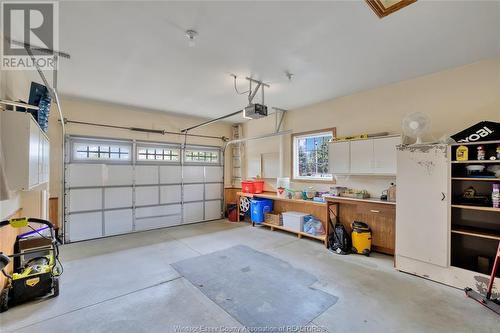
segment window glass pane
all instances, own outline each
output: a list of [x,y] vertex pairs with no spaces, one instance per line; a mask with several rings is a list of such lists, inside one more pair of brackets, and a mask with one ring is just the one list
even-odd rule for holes
[[185,155],[185,161],[188,162],[193,162],[214,163],[218,163],[219,159],[219,152],[217,151],[199,150],[186,150]]
[[94,142],[90,143],[75,143],[73,146],[73,156],[75,160],[121,160],[126,161],[130,160],[130,153],[131,147],[126,145],[107,144],[105,143],[100,144]]
[[332,138],[332,133],[322,133],[308,136],[303,136],[295,138],[294,143],[294,175],[296,178],[315,179],[332,179],[332,175],[328,173],[328,143]]
[[137,160],[142,161],[159,161],[172,162],[179,161],[179,153],[180,155],[179,149],[169,148],[153,148],[137,147]]

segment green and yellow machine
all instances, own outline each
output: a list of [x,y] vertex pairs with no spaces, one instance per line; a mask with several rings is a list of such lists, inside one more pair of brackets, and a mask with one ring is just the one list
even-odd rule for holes
[[[34,299],[44,297],[57,297],[59,294],[59,277],[62,273],[62,266],[59,260],[59,253],[58,242],[55,236],[54,228],[51,222],[42,219],[32,218],[18,218],[0,222],[0,227],[10,226],[14,228],[22,228],[26,227],[32,229],[30,233],[47,240],[48,246],[41,251],[40,249],[26,249],[21,253],[15,253],[8,255],[0,252],[0,267],[2,274],[8,278],[8,285],[0,292],[0,313],[8,310],[9,306],[22,303]],[[14,259],[18,259],[22,257],[29,257],[25,262],[18,260],[14,262],[14,267],[12,275],[8,274],[4,268]],[[30,223],[37,223],[46,226],[41,229],[34,229]],[[48,229],[50,236],[42,235],[42,229]]]

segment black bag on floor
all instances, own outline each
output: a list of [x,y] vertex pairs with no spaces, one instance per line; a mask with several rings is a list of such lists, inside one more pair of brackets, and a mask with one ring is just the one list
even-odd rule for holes
[[352,245],[351,239],[348,233],[345,228],[342,224],[337,222],[334,227],[333,231],[330,235],[329,239],[330,243],[329,246],[331,250],[338,254],[345,255],[351,253]]

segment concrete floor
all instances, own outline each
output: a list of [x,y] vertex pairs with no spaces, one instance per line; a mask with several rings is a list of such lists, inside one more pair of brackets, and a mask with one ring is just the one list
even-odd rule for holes
[[222,327],[224,332],[237,332],[244,331],[238,322],[177,273],[169,264],[184,259],[241,244],[246,245],[284,260],[317,276],[319,282],[314,287],[339,297],[339,301],[309,324],[309,332],[499,332],[499,317],[471,300],[465,298],[462,291],[395,271],[392,266],[392,257],[376,254],[368,258],[356,255],[338,256],[328,251],[317,241],[297,238],[290,234],[223,221],[177,227],[66,245],[61,248],[65,271],[61,281],[61,295],[54,299],[18,306],[0,315],[0,332],[189,332],[182,327],[194,328],[190,332],[199,332],[203,329]]

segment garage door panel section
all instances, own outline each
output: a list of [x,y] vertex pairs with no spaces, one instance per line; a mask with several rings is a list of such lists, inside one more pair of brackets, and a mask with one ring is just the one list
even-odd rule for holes
[[193,203],[185,203],[183,208],[184,210],[184,219],[183,224],[190,223],[199,222],[204,220],[204,203],[202,202],[197,202]]
[[102,212],[94,212],[90,213],[84,213],[70,214],[68,218],[69,226],[69,237],[71,242],[84,240],[102,237]]
[[184,186],[184,202],[195,201],[201,201],[203,200],[203,196],[204,186],[203,184],[189,184]]
[[136,219],[140,219],[150,217],[154,217],[172,215],[176,215],[181,216],[181,204],[175,205],[162,205],[147,207],[141,207],[136,209]]
[[160,183],[163,184],[177,184],[181,183],[182,173],[181,166],[177,165],[164,165],[159,167],[160,169]]
[[136,184],[138,185],[142,185],[159,184],[159,173],[158,166],[154,165],[137,165],[135,170]]
[[183,172],[184,182],[187,183],[200,183],[204,182],[204,167],[202,166],[185,166]]
[[88,187],[103,186],[103,164],[69,164],[67,168],[66,182],[68,187]]
[[73,189],[69,190],[68,194],[69,206],[69,211],[72,212],[88,211],[95,210],[101,210],[103,202],[102,201],[102,188],[96,188],[98,189],[92,188],[94,189]]
[[205,199],[208,200],[218,199],[222,199],[222,184],[206,184],[205,187]]
[[147,218],[136,220],[136,229],[137,231],[154,229],[172,226],[179,225],[181,220],[180,216],[164,216],[162,217],[157,217]]
[[205,204],[205,220],[209,220],[220,219],[221,217],[221,200],[215,200],[211,201],[206,201]]
[[133,185],[133,174],[134,170],[132,165],[104,165],[104,178],[103,182],[105,186],[112,186],[129,185]]
[[131,208],[133,205],[133,187],[114,187],[112,188],[105,188],[104,191],[105,195],[104,206],[105,209],[124,208]]
[[181,205],[180,204],[176,205],[169,205],[148,207],[136,208],[136,219],[135,224],[136,230],[145,230],[164,227],[172,226],[181,224]]
[[181,186],[179,185],[167,185],[165,186],[161,186],[160,189],[160,204],[176,203],[180,203],[181,201]]
[[141,187],[136,187],[135,192],[135,200],[136,206],[155,205],[159,204],[159,191],[158,186],[139,186]]
[[108,236],[120,234],[129,233],[133,231],[133,216],[132,209],[125,209],[121,210],[104,211],[105,221],[104,226],[105,232],[105,236]]
[[223,168],[219,166],[214,167],[210,166],[206,166],[205,169],[205,181],[208,182],[222,182],[223,180]]

